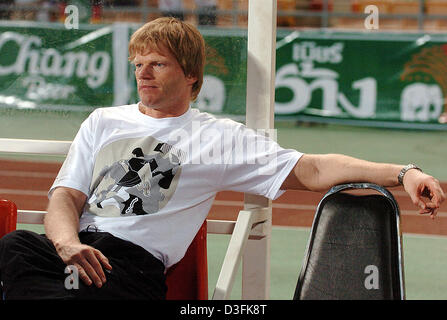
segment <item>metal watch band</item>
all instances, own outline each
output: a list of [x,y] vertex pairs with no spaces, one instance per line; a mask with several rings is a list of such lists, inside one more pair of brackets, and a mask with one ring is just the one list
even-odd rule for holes
[[421,168],[414,164],[408,164],[401,170],[398,176],[398,180],[399,184],[403,185],[403,179],[406,172],[412,169],[414,169],[418,170],[422,172]]

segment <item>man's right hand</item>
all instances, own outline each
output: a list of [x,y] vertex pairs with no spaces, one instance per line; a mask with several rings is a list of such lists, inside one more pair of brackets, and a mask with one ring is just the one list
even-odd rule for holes
[[113,269],[107,258],[98,250],[90,246],[82,244],[79,240],[78,236],[79,224],[79,218],[82,212],[83,207],[86,201],[87,197],[84,193],[78,190],[66,187],[57,187],[52,192],[44,222],[47,237],[52,241],[58,254],[67,265],[72,265],[77,268],[79,277],[87,285],[94,283],[97,287],[101,287],[105,283],[106,279],[103,267],[109,270]]
[[90,246],[80,243],[71,243],[69,244],[57,244],[56,247],[57,252],[64,262],[68,265],[72,265],[77,268],[80,279],[88,286],[94,283],[99,288],[106,282],[106,278],[103,267],[110,271],[112,268],[107,258],[98,250]]

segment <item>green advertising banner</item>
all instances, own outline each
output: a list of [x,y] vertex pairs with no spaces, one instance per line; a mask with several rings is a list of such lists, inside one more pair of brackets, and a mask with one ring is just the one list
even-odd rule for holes
[[[387,127],[433,129],[447,130],[447,125],[438,123],[445,107],[444,98],[447,94],[447,35],[379,33],[356,33],[321,31],[291,31],[279,30],[277,41],[275,109],[276,120],[291,119]],[[208,56],[204,85],[196,104],[202,110],[229,115],[242,115],[245,111],[246,34],[235,30],[218,33],[208,30],[201,30],[213,54]]]
[[[447,125],[438,123],[444,111],[444,98],[447,94],[447,36],[438,34],[406,34],[369,32],[355,33],[324,31],[298,31],[278,30],[277,45],[275,111],[276,119],[297,119],[313,121],[329,121],[364,125],[411,128],[446,129]],[[128,61],[127,45],[131,35],[139,26],[134,24],[94,25],[80,25],[80,29],[68,29],[62,24],[15,23],[2,21],[0,25],[0,107],[63,110],[90,110],[94,108],[138,102],[138,96],[132,66]],[[207,46],[207,59],[202,90],[194,106],[211,113],[239,117],[245,114],[247,47],[247,34],[245,30],[205,28],[200,30],[204,36]]]
[[232,115],[245,115],[246,88],[247,74],[247,37],[246,32],[241,32],[236,30],[225,32],[225,37],[222,32],[213,32],[209,30],[202,30],[206,44],[206,63],[204,75],[204,82],[200,93],[196,101],[193,105],[202,110],[205,110],[211,113],[222,113]]
[[112,105],[116,101],[115,86],[122,76],[118,64],[114,62],[117,58],[121,58],[118,51],[113,48],[113,39],[120,30],[111,26],[96,28],[65,29],[63,24],[55,24],[39,25],[27,23],[9,23],[0,23],[0,106],[7,107],[38,109],[79,110]]
[[375,122],[390,126],[392,122],[401,123],[400,127],[422,124],[438,124],[440,116],[444,111],[444,98],[447,94],[446,70],[447,66],[447,37],[443,35],[411,34],[346,33],[336,32],[296,32],[289,33],[277,41],[276,96],[275,113],[280,116],[300,115],[313,117]]

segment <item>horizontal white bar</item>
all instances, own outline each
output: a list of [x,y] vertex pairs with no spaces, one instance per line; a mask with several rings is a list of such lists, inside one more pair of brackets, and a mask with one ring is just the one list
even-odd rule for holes
[[23,210],[22,210],[18,210],[17,213],[17,221],[18,223],[29,224],[43,224],[44,218],[46,211]]
[[232,234],[236,222],[235,221],[227,220],[207,220],[207,229],[208,233],[215,234]]
[[0,170],[0,176],[14,177],[35,178],[48,178],[53,179],[57,176],[57,172],[41,172],[25,171],[21,171],[9,170],[11,171],[4,170]]
[[17,153],[45,154],[60,155],[66,155],[68,152],[72,141],[41,140],[21,139],[16,139],[0,138],[0,152]]
[[[207,220],[207,232],[213,234],[232,234],[235,226],[235,221],[217,220]],[[43,224],[45,214],[47,213],[46,211],[26,210],[18,210],[17,222],[24,224]]]
[[48,191],[37,190],[33,190],[13,189],[0,189],[0,194],[18,195],[27,196],[46,196],[48,195]]

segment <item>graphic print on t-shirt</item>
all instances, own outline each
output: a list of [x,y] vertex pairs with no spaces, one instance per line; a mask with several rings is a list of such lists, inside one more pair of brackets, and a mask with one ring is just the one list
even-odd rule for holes
[[125,139],[112,142],[99,151],[96,159],[89,201],[89,212],[103,216],[115,216],[142,215],[155,213],[165,206],[175,191],[180,173],[182,154],[180,150],[174,148],[170,145],[159,141],[152,137],[146,137],[138,139]]

